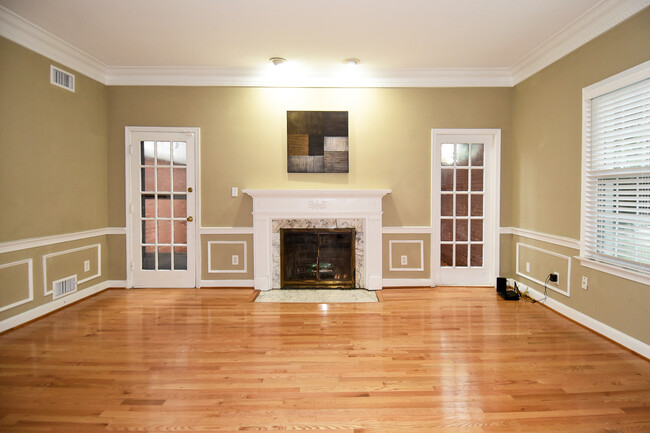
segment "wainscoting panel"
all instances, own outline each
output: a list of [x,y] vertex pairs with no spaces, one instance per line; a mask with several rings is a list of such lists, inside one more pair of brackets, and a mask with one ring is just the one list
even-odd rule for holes
[[30,258],[9,263],[0,264],[0,281],[5,288],[4,290],[0,290],[0,312],[8,310],[15,307],[32,301],[34,296],[33,277],[33,260]]
[[[556,292],[570,297],[571,279],[571,257],[541,248],[518,242],[516,245],[516,274],[527,279]],[[549,282],[547,280],[548,275],[556,271],[559,275],[559,280],[557,284]]]
[[[244,232],[208,233],[203,232],[201,236],[201,286],[218,287],[231,287],[242,286],[242,281],[253,280],[253,234]],[[247,282],[243,287],[253,286]]]
[[[52,294],[52,282],[73,275],[77,275],[77,284],[80,285],[101,276],[102,272],[102,251],[101,244],[97,243],[92,245],[60,251],[53,253],[47,254],[42,257],[43,269],[43,293],[47,296]],[[88,262],[89,266],[87,272],[84,268],[84,262]]]
[[393,286],[431,286],[430,263],[430,254],[431,246],[430,229],[424,228],[418,230],[399,231],[394,229],[383,230],[382,236],[383,274],[383,285],[387,287]]

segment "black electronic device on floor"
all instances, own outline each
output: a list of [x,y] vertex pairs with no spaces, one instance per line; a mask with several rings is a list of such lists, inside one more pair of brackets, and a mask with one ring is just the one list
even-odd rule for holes
[[507,289],[507,282],[506,278],[498,277],[496,287],[497,292],[503,299],[508,300],[519,300],[520,296],[518,290]]

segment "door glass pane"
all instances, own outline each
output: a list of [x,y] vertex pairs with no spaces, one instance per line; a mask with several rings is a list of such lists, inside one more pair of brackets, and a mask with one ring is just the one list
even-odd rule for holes
[[158,269],[163,270],[171,270],[171,246],[158,246]]
[[441,216],[453,216],[453,195],[451,194],[445,194],[441,195]]
[[473,219],[471,222],[471,241],[483,241],[483,219]]
[[441,244],[440,247],[441,267],[448,267],[453,266],[453,244]]
[[471,203],[471,215],[474,216],[483,216],[483,195],[479,194],[472,194],[471,197],[472,202]]
[[155,244],[155,220],[142,220],[142,244]]
[[173,226],[174,224],[174,244],[187,244],[187,221],[183,220],[181,221],[174,221]]
[[471,187],[472,191],[483,191],[484,182],[483,179],[483,169],[472,169],[471,172]]
[[457,267],[468,267],[468,244],[456,244],[455,265]]
[[142,270],[155,270],[155,246],[142,246]]
[[469,170],[467,169],[456,169],[456,191],[467,191],[468,189],[468,180]]
[[157,191],[171,191],[171,170],[168,168],[157,168]]
[[441,165],[446,166],[450,166],[454,164],[454,149],[455,145],[452,143],[446,143],[441,145]]
[[467,241],[468,239],[468,221],[464,219],[459,219],[457,220],[456,221],[456,231],[455,240],[458,241]]
[[173,168],[173,192],[185,192],[186,188],[186,170],[183,168]]
[[172,197],[174,198],[173,203],[173,214],[174,218],[185,218],[187,215],[187,195],[179,195],[177,194]]
[[457,146],[456,161],[456,165],[461,166],[466,166],[468,165],[469,157],[469,144],[465,143],[458,143]]
[[468,214],[468,195],[466,194],[459,194],[457,195],[456,196],[456,216],[467,216]]
[[171,218],[171,195],[158,195],[158,217],[163,218]]
[[170,149],[170,142],[157,142],[157,165],[170,165],[171,150]]
[[141,216],[145,218],[155,218],[155,195],[151,194],[141,194]]
[[473,143],[471,146],[471,166],[484,166],[484,144],[480,143]]
[[154,165],[154,141],[141,141],[141,165]]
[[171,220],[158,220],[158,244],[171,244]]
[[177,166],[186,166],[186,142],[173,142],[173,164]]
[[155,172],[153,167],[146,167],[141,169],[141,191],[154,191],[155,187]]
[[174,250],[174,270],[187,270],[187,247],[183,246],[180,247],[175,245]]
[[471,261],[470,265],[474,267],[479,267],[483,266],[483,244],[472,244],[471,247],[471,255],[470,259]]
[[452,169],[442,169],[441,172],[441,190],[444,191],[453,191],[454,174],[454,170]]
[[441,241],[453,241],[453,220],[451,219],[442,219],[441,222]]

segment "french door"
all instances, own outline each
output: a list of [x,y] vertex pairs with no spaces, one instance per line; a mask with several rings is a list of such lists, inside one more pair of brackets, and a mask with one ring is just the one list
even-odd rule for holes
[[198,142],[198,129],[152,128],[141,128],[127,127],[127,186],[129,194],[127,198],[127,218],[129,222],[128,235],[127,274],[130,287],[196,287],[196,220],[196,205],[195,154]]
[[433,130],[432,145],[432,269],[436,285],[460,285],[493,286],[498,273],[499,259],[498,236],[499,212],[499,180],[500,130]]

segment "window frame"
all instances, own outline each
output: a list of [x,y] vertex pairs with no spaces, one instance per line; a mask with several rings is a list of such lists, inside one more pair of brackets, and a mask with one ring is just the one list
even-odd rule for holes
[[644,80],[650,78],[650,60],[639,65],[584,88],[582,92],[582,153],[581,194],[581,222],[580,245],[580,256],[577,257],[583,266],[645,284],[650,284],[650,274],[639,270],[626,268],[618,264],[590,257],[586,242],[587,212],[587,179],[588,155],[591,121],[591,100],[598,97]]

